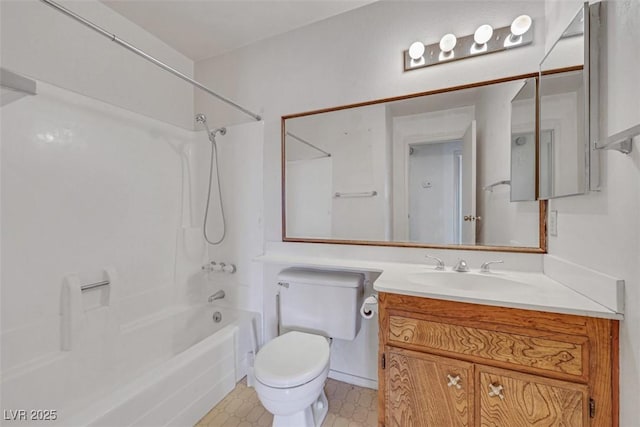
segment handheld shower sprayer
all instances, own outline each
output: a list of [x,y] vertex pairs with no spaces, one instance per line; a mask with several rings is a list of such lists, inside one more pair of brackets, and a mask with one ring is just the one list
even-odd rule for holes
[[227,131],[225,127],[217,128],[212,131],[211,130],[208,125],[206,116],[202,113],[200,113],[195,116],[195,122],[204,126],[207,132],[209,140],[213,143],[215,143],[215,138],[217,134],[224,136]]
[[[207,124],[207,119],[205,115],[200,113],[195,116],[196,123],[203,125],[207,132],[208,138],[211,143],[211,154],[207,198],[203,223],[203,235],[206,242],[212,245],[218,245],[223,241],[226,235],[226,222],[222,197],[219,172],[217,146],[215,138],[219,134],[223,136],[228,132],[225,127],[217,128],[212,131]],[[218,195],[222,224],[222,236],[217,240],[212,242],[207,233],[207,226],[211,194],[211,190],[213,177],[214,161],[217,181]]]

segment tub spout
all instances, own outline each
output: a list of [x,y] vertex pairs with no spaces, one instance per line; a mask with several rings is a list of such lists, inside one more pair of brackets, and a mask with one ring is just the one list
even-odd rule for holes
[[216,300],[222,299],[225,297],[225,293],[224,290],[220,290],[208,297],[208,302],[210,303]]

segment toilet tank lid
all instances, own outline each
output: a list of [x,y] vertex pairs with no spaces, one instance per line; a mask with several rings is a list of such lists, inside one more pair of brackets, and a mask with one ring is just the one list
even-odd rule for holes
[[278,282],[305,284],[323,286],[344,287],[355,288],[361,286],[364,280],[363,273],[339,271],[319,270],[294,267],[283,270],[278,274]]

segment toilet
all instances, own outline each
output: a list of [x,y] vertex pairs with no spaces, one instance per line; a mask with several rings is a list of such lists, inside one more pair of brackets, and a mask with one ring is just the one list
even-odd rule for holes
[[328,411],[328,401],[323,388],[329,373],[331,339],[354,340],[360,328],[359,306],[364,292],[364,277],[361,273],[326,271],[297,268],[289,268],[278,274],[280,325],[284,333],[264,345],[255,358],[254,369],[255,388],[259,399],[267,410],[274,415],[273,427],[320,427]]

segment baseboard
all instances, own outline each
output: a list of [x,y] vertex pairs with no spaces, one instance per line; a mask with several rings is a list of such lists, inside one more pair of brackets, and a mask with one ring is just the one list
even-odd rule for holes
[[328,377],[339,381],[358,386],[378,390],[378,384],[377,380],[374,380],[349,374],[333,370],[330,370]]

